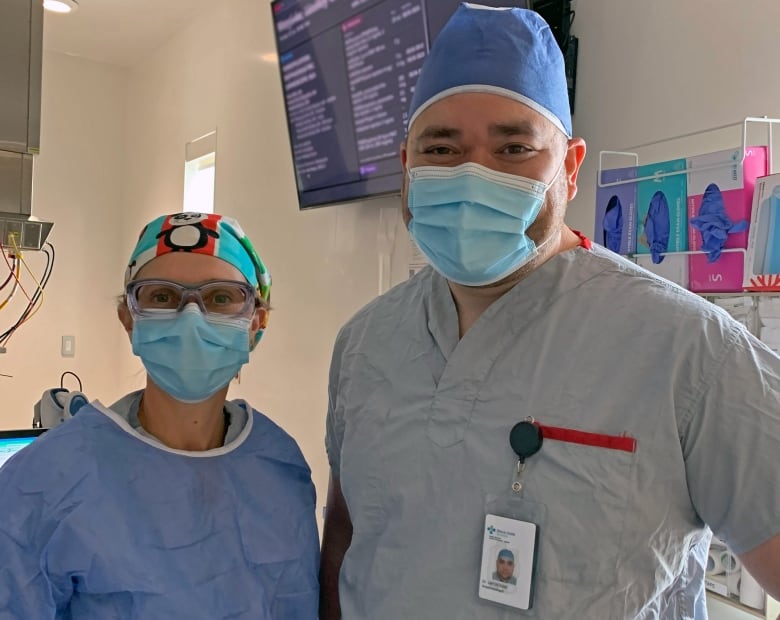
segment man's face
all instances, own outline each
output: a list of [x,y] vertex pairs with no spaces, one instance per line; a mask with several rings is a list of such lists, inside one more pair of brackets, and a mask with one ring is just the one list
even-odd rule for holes
[[507,557],[498,557],[496,565],[496,569],[499,576],[502,580],[507,580],[513,575],[514,569],[514,561]]
[[494,170],[553,184],[548,193],[540,213],[526,233],[537,245],[549,237],[551,231],[562,226],[566,205],[576,192],[576,179],[579,163],[567,155],[572,143],[585,144],[578,140],[567,141],[564,135],[546,118],[526,105],[500,95],[480,93],[462,93],[444,98],[425,109],[415,120],[409,131],[407,141],[401,148],[401,160],[405,170],[402,190],[403,217],[407,227],[412,217],[407,205],[408,189],[408,178],[406,170],[420,166],[445,166],[450,167],[469,162],[477,163]]

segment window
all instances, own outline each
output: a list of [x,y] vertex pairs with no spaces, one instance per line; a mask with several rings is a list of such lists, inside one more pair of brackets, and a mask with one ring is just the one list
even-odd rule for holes
[[216,158],[216,130],[185,145],[184,193],[183,210],[204,213],[214,213]]

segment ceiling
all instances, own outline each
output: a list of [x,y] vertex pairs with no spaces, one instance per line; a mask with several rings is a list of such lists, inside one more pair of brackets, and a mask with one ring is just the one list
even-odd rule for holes
[[122,66],[131,66],[141,58],[161,45],[207,7],[213,4],[213,0],[79,0],[79,10],[65,15],[44,11],[44,49],[69,54],[101,62]]

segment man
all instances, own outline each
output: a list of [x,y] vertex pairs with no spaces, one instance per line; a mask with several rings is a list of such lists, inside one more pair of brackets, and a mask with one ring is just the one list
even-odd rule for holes
[[512,585],[517,585],[517,580],[514,574],[514,555],[510,549],[501,549],[497,555],[496,566],[496,570],[492,576],[493,580]]
[[[532,608],[538,619],[704,619],[704,566],[712,527],[770,593],[780,597],[780,406],[780,359],[714,306],[590,242],[564,225],[565,206],[575,195],[585,144],[572,136],[563,60],[549,29],[535,12],[462,5],[436,39],[416,86],[401,160],[407,175],[402,197],[407,228],[433,265],[368,305],[347,323],[337,339],[331,368],[326,442],[332,472],[322,549],[320,618],[490,620],[515,617],[516,611],[481,599],[479,581],[487,515],[513,519],[518,527],[536,527],[536,553],[517,562],[534,561]],[[530,417],[543,438],[541,445],[509,441],[512,428]],[[527,509],[513,513],[512,504],[520,500]],[[447,566],[447,580],[440,580],[440,566]]]

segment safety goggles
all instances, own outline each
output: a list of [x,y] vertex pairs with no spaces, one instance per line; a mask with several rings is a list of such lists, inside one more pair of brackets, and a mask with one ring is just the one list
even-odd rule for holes
[[249,318],[259,304],[253,287],[246,282],[234,281],[212,281],[195,285],[188,285],[166,280],[147,279],[131,281],[126,287],[126,298],[131,314],[135,317],[156,317],[160,318],[178,313],[189,303],[195,303],[205,315],[227,318]]

